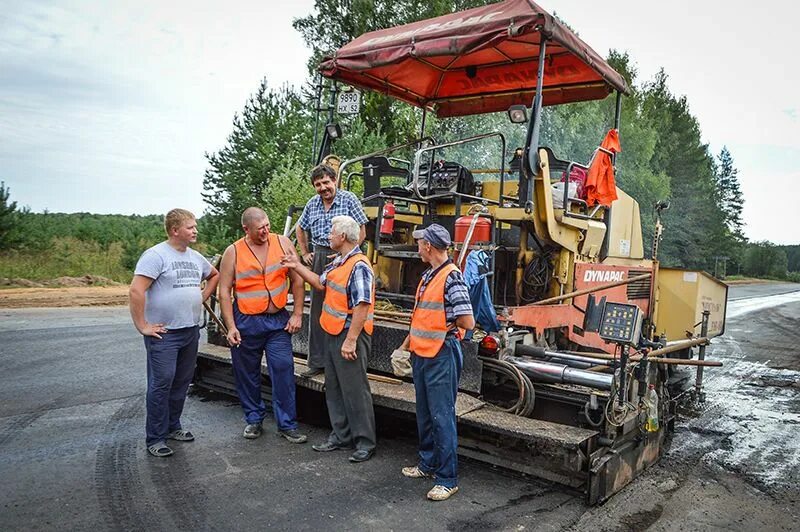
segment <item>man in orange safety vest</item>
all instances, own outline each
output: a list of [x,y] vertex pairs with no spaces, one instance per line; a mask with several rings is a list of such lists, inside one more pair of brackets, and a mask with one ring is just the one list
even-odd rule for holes
[[411,351],[411,360],[416,396],[416,413],[419,441],[419,459],[417,465],[403,468],[402,475],[412,478],[434,478],[434,486],[427,494],[428,499],[435,501],[445,500],[458,491],[457,480],[457,438],[455,405],[459,380],[463,364],[463,355],[460,343],[463,330],[472,330],[475,325],[468,289],[460,271],[448,256],[451,239],[447,230],[439,224],[432,224],[424,229],[412,232],[417,241],[420,258],[431,266],[423,274],[417,290],[409,334],[399,349]]
[[[272,388],[272,405],[279,435],[293,443],[304,443],[308,438],[299,432],[296,415],[294,364],[291,336],[301,329],[305,293],[303,280],[280,263],[285,253],[296,253],[292,244],[287,237],[270,232],[270,222],[265,212],[256,206],[244,210],[241,221],[245,236],[225,249],[220,266],[219,297],[222,317],[228,330],[227,339],[230,345],[236,390],[244,411],[246,424],[243,436],[248,439],[258,438],[262,433],[262,422],[266,415],[266,406],[261,395],[261,360],[265,352]],[[290,287],[293,298],[293,310],[291,316],[286,309]]]

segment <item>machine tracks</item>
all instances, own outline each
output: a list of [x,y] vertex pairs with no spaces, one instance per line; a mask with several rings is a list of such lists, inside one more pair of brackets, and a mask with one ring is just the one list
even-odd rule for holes
[[95,467],[95,489],[105,523],[112,530],[135,530],[173,528],[180,530],[211,530],[207,523],[208,498],[203,490],[192,481],[192,469],[190,461],[176,443],[176,454],[166,459],[153,458],[147,455],[143,443],[144,399],[140,394],[126,399],[109,420],[105,428],[106,437],[97,448]]
[[143,409],[143,401],[141,396],[134,396],[127,399],[111,417],[105,427],[106,437],[97,448],[95,470],[95,487],[103,519],[109,528],[115,530],[133,530],[156,529],[163,526],[156,507],[152,506],[141,479],[137,463],[136,447],[141,445],[141,439],[132,439],[131,434],[135,425],[140,425],[140,414]]

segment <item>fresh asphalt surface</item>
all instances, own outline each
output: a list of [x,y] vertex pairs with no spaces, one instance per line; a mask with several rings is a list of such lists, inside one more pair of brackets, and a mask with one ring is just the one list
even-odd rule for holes
[[[193,392],[185,404],[184,425],[195,433],[197,442],[173,445],[177,454],[167,459],[151,458],[144,448],[144,414],[145,362],[143,342],[132,326],[125,308],[0,310],[0,506],[0,530],[167,529],[223,530],[240,529],[514,529],[560,530],[579,523],[591,524],[598,514],[615,506],[610,504],[599,511],[586,508],[581,495],[555,485],[498,470],[477,462],[461,461],[460,492],[444,504],[425,501],[429,481],[402,478],[399,468],[415,463],[415,433],[379,422],[379,446],[375,458],[363,464],[349,464],[346,452],[315,453],[308,444],[294,445],[276,437],[269,422],[263,437],[253,441],[242,439],[243,420],[238,403],[226,397]],[[730,299],[786,292],[786,285],[763,285],[759,292],[751,287],[732,287]],[[303,419],[302,428],[313,442],[324,439],[328,431]]]

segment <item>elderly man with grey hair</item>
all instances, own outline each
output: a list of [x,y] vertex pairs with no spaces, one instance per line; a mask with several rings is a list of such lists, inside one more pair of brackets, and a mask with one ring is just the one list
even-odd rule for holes
[[364,462],[373,456],[376,443],[373,403],[367,376],[367,362],[372,342],[374,302],[374,275],[370,263],[358,246],[361,228],[357,221],[348,216],[337,216],[332,219],[330,235],[331,247],[338,255],[320,276],[304,266],[294,254],[285,255],[281,264],[293,270],[314,288],[324,292],[320,324],[325,336],[323,358],[326,378],[325,391],[332,431],[326,441],[312,446],[314,450],[321,452],[356,448],[349,458],[350,462]]

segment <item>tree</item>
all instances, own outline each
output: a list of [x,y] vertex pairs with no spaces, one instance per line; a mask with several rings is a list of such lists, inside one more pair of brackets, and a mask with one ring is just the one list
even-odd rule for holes
[[18,220],[17,201],[9,202],[10,196],[10,189],[6,187],[4,182],[0,182],[0,251],[4,251],[10,248],[17,243],[19,238],[16,231]]
[[716,181],[720,204],[721,209],[725,216],[725,221],[730,231],[744,240],[742,231],[744,224],[742,217],[742,213],[744,201],[738,177],[738,170],[734,165],[732,156],[726,147],[723,147],[717,158],[717,162]]
[[[316,0],[313,13],[294,20],[293,25],[301,34],[308,47],[312,50],[308,65],[310,75],[314,78],[321,60],[348,42],[367,32],[405,24],[492,3],[492,0]],[[409,106],[375,92],[368,92],[363,95],[361,117],[367,123],[372,124],[385,135],[388,145],[398,144],[414,136],[418,129],[420,112]]]
[[744,274],[757,277],[786,278],[787,274],[787,255],[785,251],[772,243],[768,241],[760,241],[749,244],[745,254],[744,265]]
[[687,98],[674,96],[668,88],[666,73],[662,70],[643,89],[642,115],[657,128],[658,133],[650,166],[654,174],[665,174],[669,178],[672,208],[664,215],[665,234],[662,246],[662,261],[667,265],[710,270],[713,266],[713,257],[724,253],[725,248],[724,241],[725,232],[724,215],[718,203],[714,173],[714,161],[708,150],[708,146],[702,142],[699,124],[690,111]]
[[250,206],[260,206],[264,193],[273,177],[278,176],[287,158],[309,153],[312,135],[311,116],[298,95],[286,86],[276,91],[269,89],[267,81],[263,80],[258,90],[248,100],[241,114],[234,117],[232,133],[228,137],[226,146],[216,153],[206,155],[210,167],[205,171],[203,199],[211,206],[207,212],[228,227],[228,240],[232,241],[238,234],[240,216],[243,210]]

